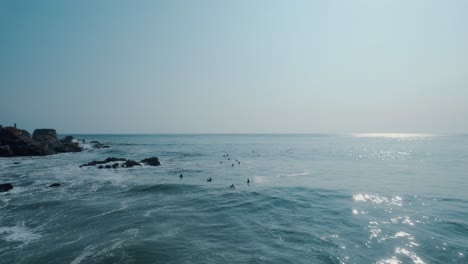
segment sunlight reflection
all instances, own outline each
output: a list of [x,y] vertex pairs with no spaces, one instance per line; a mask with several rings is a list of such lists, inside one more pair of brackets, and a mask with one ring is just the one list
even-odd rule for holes
[[355,133],[357,134],[352,134],[353,137],[362,137],[366,138],[370,137],[381,138],[394,138],[401,139],[418,138],[422,138],[433,137],[437,135],[430,134],[426,134],[406,133]]

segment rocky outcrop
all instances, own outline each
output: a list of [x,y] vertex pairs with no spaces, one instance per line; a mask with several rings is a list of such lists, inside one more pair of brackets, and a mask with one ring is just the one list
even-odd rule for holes
[[121,165],[121,166],[125,168],[129,168],[137,166],[141,166],[142,165],[138,162],[133,160],[127,160],[126,162]]
[[79,167],[94,166],[108,163],[120,161],[126,161],[126,159],[125,158],[121,158],[109,157],[108,158],[102,161],[92,161],[88,163],[84,164],[80,166]]
[[101,143],[97,141],[90,141],[91,147],[94,149],[96,149],[109,148],[109,146]]
[[100,161],[92,161],[81,165],[80,168],[85,167],[93,166],[97,166],[98,169],[104,169],[104,168],[108,169],[113,168],[113,169],[122,168],[132,168],[132,167],[145,165],[152,166],[157,166],[161,165],[159,158],[155,157],[152,157],[144,159],[139,162],[134,160],[128,160],[124,158],[121,158],[109,157],[104,160]]
[[4,184],[0,184],[0,192],[6,192],[12,189],[13,189],[13,185],[11,183],[8,183]]
[[36,129],[33,133],[32,139],[38,142],[44,142],[50,144],[56,143],[57,144],[59,142],[57,134],[55,129]]
[[60,140],[57,136],[56,130],[52,129],[36,129],[33,134],[32,139],[29,133],[25,130],[18,129],[14,127],[0,127],[0,157],[29,156],[40,156],[49,155],[66,152],[78,152],[82,150],[78,143],[74,142],[72,137],[69,136]]
[[155,157],[152,157],[148,158],[141,160],[141,163],[143,163],[150,166],[157,166],[161,165],[160,160],[159,162],[159,158]]
[[14,154],[10,147],[8,146],[10,145],[5,145],[7,146],[0,146],[0,157],[9,157],[14,156]]

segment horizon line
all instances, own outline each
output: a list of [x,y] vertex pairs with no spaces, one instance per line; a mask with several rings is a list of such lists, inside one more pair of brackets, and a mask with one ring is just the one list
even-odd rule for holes
[[385,132],[369,133],[353,133],[349,132],[341,133],[336,132],[326,133],[323,132],[317,133],[312,132],[308,133],[295,133],[287,132],[281,133],[271,132],[233,133],[225,133],[227,132],[215,133],[208,132],[200,133],[177,133],[171,132],[167,133],[161,133],[155,132],[157,133],[57,133],[60,135],[342,135],[358,137],[426,137],[445,136],[464,135],[468,135],[468,132],[458,133],[423,133],[393,132],[389,133]]

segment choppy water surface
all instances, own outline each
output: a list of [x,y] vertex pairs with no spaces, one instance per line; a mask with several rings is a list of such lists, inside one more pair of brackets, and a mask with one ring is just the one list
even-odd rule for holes
[[[12,191],[0,194],[0,263],[305,263],[468,263],[468,136],[391,135],[368,134],[347,136],[307,135],[158,135],[144,136],[86,135],[77,137],[108,143],[112,148],[51,156],[0,159],[0,183],[11,182],[15,187]],[[77,168],[81,164],[111,156],[138,159],[157,155],[163,164],[158,167],[142,167],[126,169]],[[47,188],[54,181],[63,184],[58,188]],[[214,180],[210,184],[205,180],[210,177]],[[228,188],[233,183],[237,188]]]

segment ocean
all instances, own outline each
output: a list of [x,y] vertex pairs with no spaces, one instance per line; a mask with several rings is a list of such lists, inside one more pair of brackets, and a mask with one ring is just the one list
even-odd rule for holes
[[[87,149],[82,152],[39,157],[0,158],[0,183],[12,182],[14,189],[0,194],[0,263],[231,263],[375,263],[382,264],[411,263],[468,263],[468,135],[359,134],[355,135],[73,135],[88,141],[96,140],[109,145],[108,149]],[[162,166],[107,169],[78,166],[91,161],[115,157],[139,160],[152,156],[158,156]],[[56,181],[62,186],[55,188],[47,187]]]

